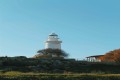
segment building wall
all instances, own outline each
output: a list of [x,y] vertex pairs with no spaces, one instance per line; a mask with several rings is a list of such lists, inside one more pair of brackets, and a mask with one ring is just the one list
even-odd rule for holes
[[57,49],[61,49],[61,44],[57,42],[46,42],[45,45],[46,50],[48,48]]
[[101,60],[99,58],[91,57],[86,59],[88,60],[86,61],[91,62],[101,62]]

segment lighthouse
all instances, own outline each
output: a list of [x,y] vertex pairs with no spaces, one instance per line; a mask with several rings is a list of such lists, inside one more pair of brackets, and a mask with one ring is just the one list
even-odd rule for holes
[[52,49],[61,49],[61,45],[62,41],[60,41],[57,34],[55,33],[51,33],[48,37],[48,38],[45,42],[45,49],[51,48]]

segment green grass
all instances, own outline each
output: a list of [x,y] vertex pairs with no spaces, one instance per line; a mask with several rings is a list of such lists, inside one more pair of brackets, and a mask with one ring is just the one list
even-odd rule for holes
[[12,71],[10,72],[0,73],[0,80],[120,80],[120,74],[89,74],[91,73],[87,74],[85,73],[81,74],[66,74],[68,73],[64,74],[55,74],[41,73],[35,73],[29,72],[31,73],[25,73]]

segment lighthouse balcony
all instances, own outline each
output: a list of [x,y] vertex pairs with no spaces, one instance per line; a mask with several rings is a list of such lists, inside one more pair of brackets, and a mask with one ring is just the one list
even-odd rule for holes
[[58,43],[58,44],[63,42],[61,41],[45,41],[45,43]]

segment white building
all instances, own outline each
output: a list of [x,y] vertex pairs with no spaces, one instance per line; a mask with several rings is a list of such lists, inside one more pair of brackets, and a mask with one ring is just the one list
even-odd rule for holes
[[105,55],[94,55],[96,56],[92,56],[86,57],[88,62],[101,62],[101,57]]
[[45,49],[51,48],[52,49],[61,49],[61,45],[62,41],[60,41],[57,34],[53,33],[51,33],[48,37],[47,41],[45,41]]

